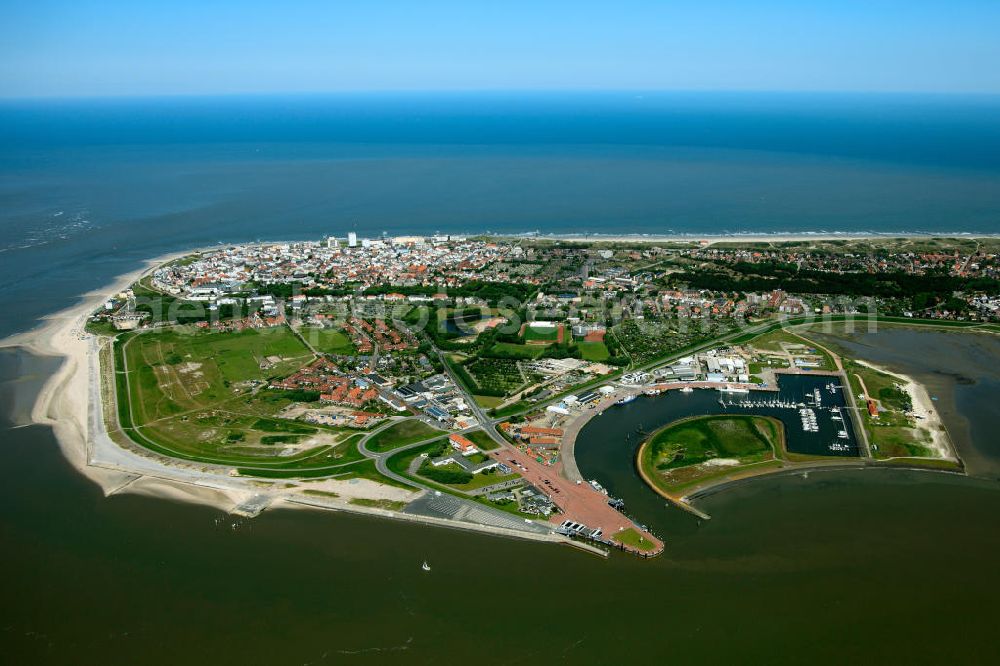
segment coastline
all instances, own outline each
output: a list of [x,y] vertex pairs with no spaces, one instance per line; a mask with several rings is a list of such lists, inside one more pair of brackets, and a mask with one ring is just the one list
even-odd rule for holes
[[425,492],[417,489],[404,490],[365,479],[340,480],[332,479],[277,481],[228,475],[215,468],[165,459],[152,452],[138,452],[115,443],[104,428],[104,397],[101,392],[97,337],[84,331],[88,316],[99,308],[109,294],[122,291],[160,265],[204,250],[195,248],[181,252],[172,252],[146,260],[141,268],[115,277],[109,285],[81,295],[79,303],[46,317],[37,328],[0,340],[0,348],[20,348],[32,354],[63,359],[58,369],[46,381],[36,397],[30,413],[31,423],[51,426],[63,456],[75,470],[97,485],[106,498],[121,492],[209,506],[234,515],[253,517],[268,507],[340,511],[541,542],[567,544],[606,557],[606,552],[553,533],[539,533],[507,529],[464,521],[415,515],[353,503],[354,499],[414,500]]
[[662,234],[602,234],[596,233],[574,234],[540,234],[536,233],[508,234],[468,234],[496,238],[526,240],[539,240],[598,243],[603,242],[634,243],[666,243],[675,242],[695,243],[704,242],[708,245],[724,242],[763,243],[770,242],[774,243],[812,241],[831,241],[917,239],[958,239],[965,240],[988,239],[1000,239],[1000,233],[958,232],[847,232],[843,233],[829,232],[732,232],[719,234],[702,234],[684,233]]
[[40,326],[0,341],[0,348],[19,347],[35,355],[62,358],[62,362],[57,371],[46,381],[35,400],[30,416],[32,423],[48,425],[52,428],[64,457],[82,474],[99,485],[106,494],[121,488],[128,476],[123,472],[99,468],[88,464],[88,406],[90,389],[87,380],[87,370],[91,353],[88,334],[84,332],[87,316],[98,309],[108,294],[122,291],[156,266],[190,254],[190,252],[170,253],[147,260],[142,268],[117,276],[109,285],[81,295],[79,303],[45,318]]
[[[118,276],[107,286],[81,295],[79,303],[45,318],[40,326],[0,341],[0,347],[20,347],[35,355],[63,358],[58,370],[45,381],[31,409],[31,422],[51,426],[64,456],[76,470],[99,485],[106,496],[128,492],[208,505],[225,511],[240,513],[248,505],[252,516],[270,505],[309,506],[371,514],[370,510],[350,503],[351,498],[370,498],[382,485],[371,482],[365,494],[358,493],[364,488],[338,480],[282,482],[226,475],[223,470],[169,461],[147,451],[137,452],[113,442],[104,429],[96,337],[84,331],[88,316],[99,308],[109,294],[123,290],[160,265],[211,248],[196,248],[168,253],[145,261],[142,267]],[[910,378],[889,372],[908,384],[915,408],[919,404],[925,415],[924,422],[944,450],[954,451],[925,389]],[[590,419],[617,402],[618,394],[572,424],[564,440],[563,475],[573,481],[582,481],[573,451],[576,436]],[[694,512],[689,500],[707,488],[698,486],[682,498],[667,498]],[[323,501],[303,501],[303,491],[312,489],[329,494]],[[447,521],[453,528],[492,529],[457,521]],[[705,486],[724,485],[737,479],[731,478],[708,482]],[[411,500],[423,492],[395,490]],[[379,498],[403,499],[389,494]],[[760,470],[765,474],[779,470]],[[650,237],[649,243],[661,239]]]
[[898,379],[911,400],[913,414],[922,422],[917,426],[926,429],[931,437],[931,447],[939,454],[937,458],[958,461],[957,451],[952,443],[941,418],[932,400],[925,387],[910,376],[891,370],[884,366],[860,359],[854,359],[857,363]]
[[107,286],[83,295],[79,303],[46,318],[40,326],[0,341],[0,348],[19,347],[35,355],[63,358],[60,368],[44,383],[36,398],[30,416],[32,423],[47,425],[52,428],[64,456],[76,470],[98,485],[106,496],[119,493],[134,493],[203,504],[231,512],[251,498],[268,495],[266,506],[294,495],[292,488],[319,490],[336,494],[338,508],[349,510],[362,508],[348,504],[352,498],[362,497],[389,498],[386,494],[379,495],[382,486],[362,479],[354,483],[330,479],[299,484],[286,484],[266,482],[248,477],[233,477],[179,462],[175,465],[164,463],[154,454],[140,455],[113,442],[95,421],[101,420],[103,397],[94,378],[97,350],[93,335],[84,332],[85,321],[111,293],[122,291],[156,267],[199,251],[193,250],[169,253],[145,261],[141,268],[118,276]]

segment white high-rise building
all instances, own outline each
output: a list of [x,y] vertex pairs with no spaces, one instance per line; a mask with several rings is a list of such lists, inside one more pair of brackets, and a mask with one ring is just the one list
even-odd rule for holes
[[327,238],[327,248],[339,248],[339,241],[335,237],[331,236]]
[[371,242],[368,238],[364,238],[363,240],[362,238],[362,247],[365,248],[370,248],[371,246]]
[[352,248],[357,247],[357,234],[354,232],[348,232],[348,247]]

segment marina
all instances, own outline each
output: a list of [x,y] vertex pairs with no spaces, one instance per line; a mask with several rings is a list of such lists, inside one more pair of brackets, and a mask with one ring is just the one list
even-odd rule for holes
[[[807,452],[811,454],[845,456],[858,456],[857,444],[852,442],[851,423],[843,416],[844,399],[841,384],[827,381],[823,386],[806,386],[797,396],[791,386],[796,385],[791,376],[784,376],[779,381],[778,395],[770,394],[766,397],[753,396],[743,400],[725,399],[720,398],[717,403],[724,410],[738,410],[770,416],[778,416],[785,424],[789,450],[793,452]],[[822,450],[809,439],[808,451],[795,450],[801,439],[791,435],[788,421],[792,419],[785,413],[793,411],[798,414],[798,430],[804,434],[828,434],[832,429],[835,439]],[[730,394],[734,391],[719,389],[720,393]],[[823,390],[828,394],[826,400],[828,404],[824,405]]]
[[[664,391],[662,395],[635,403],[618,412],[619,417],[640,409],[657,414],[661,411],[675,416],[671,420],[698,415],[732,412],[774,417],[784,424],[787,449],[793,453],[839,457],[857,457],[859,453],[851,419],[848,413],[844,392],[839,381],[831,381],[830,375],[801,375],[779,374],[777,386],[763,387],[759,390],[728,386],[718,388],[686,387],[678,391]],[[660,422],[658,416],[652,425],[648,419],[637,419],[630,431],[644,422],[644,431],[651,432],[668,421]],[[678,394],[684,392],[683,400]]]

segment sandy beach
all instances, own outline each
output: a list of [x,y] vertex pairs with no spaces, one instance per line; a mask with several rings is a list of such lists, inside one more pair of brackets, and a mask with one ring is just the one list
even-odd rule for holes
[[189,255],[192,251],[167,254],[148,260],[142,268],[119,276],[108,286],[83,295],[77,305],[49,316],[39,328],[0,341],[0,347],[21,347],[36,355],[63,357],[60,368],[45,384],[39,393],[31,413],[32,422],[51,426],[64,456],[82,474],[99,485],[106,496],[121,492],[150,494],[151,480],[156,479],[157,496],[212,505],[228,511],[251,494],[251,489],[207,479],[186,478],[185,470],[144,458],[119,448],[102,431],[103,439],[95,436],[91,414],[92,401],[96,403],[96,413],[100,413],[101,394],[91,384],[91,373],[98,361],[93,336],[84,331],[87,319],[109,295],[124,290],[156,266]]
[[[78,304],[50,316],[36,329],[0,341],[0,347],[21,347],[36,355],[62,357],[63,361],[56,373],[48,379],[39,393],[31,412],[32,422],[51,426],[64,456],[82,474],[99,485],[106,496],[121,493],[133,493],[207,505],[228,511],[255,497],[266,505],[296,497],[305,489],[320,490],[329,494],[328,502],[347,508],[351,499],[361,499],[410,501],[420,493],[376,483],[365,479],[316,481],[311,483],[273,482],[228,475],[224,469],[166,461],[155,456],[121,448],[110,439],[99,416],[102,412],[97,367],[97,346],[95,337],[85,332],[86,319],[100,307],[109,294],[123,291],[155,267],[198,251],[190,250],[149,259],[142,268],[118,277],[108,286],[84,295]],[[284,501],[283,506],[306,506]]]
[[904,391],[910,396],[912,407],[912,412],[916,418],[918,428],[926,430],[931,438],[929,445],[936,453],[938,457],[947,459],[958,460],[955,450],[951,442],[946,429],[925,387],[909,376],[895,372],[883,366],[859,359],[854,359],[858,363],[893,377],[899,381]]
[[21,347],[36,355],[60,357],[64,359],[58,371],[45,383],[37,398],[31,413],[32,422],[52,426],[63,453],[75,468],[102,487],[106,493],[121,486],[128,478],[127,473],[88,465],[88,405],[90,394],[87,378],[92,346],[89,335],[84,330],[87,318],[111,294],[122,291],[154,267],[191,253],[183,252],[164,255],[147,261],[143,268],[118,277],[108,286],[83,295],[77,305],[51,315],[37,328],[0,341],[0,347]]

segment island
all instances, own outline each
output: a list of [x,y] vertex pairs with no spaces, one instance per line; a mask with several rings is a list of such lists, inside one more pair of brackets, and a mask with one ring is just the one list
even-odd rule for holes
[[573,447],[591,420],[654,406],[673,418],[622,450],[650,488],[676,505],[705,517],[693,502],[704,492],[761,475],[838,467],[909,467],[962,474],[963,463],[925,390],[909,377],[851,355],[838,344],[838,336],[857,327],[923,326],[996,335],[1000,300],[997,239],[878,238],[740,239],[567,239],[524,237],[405,236],[362,239],[347,238],[226,245],[163,257],[53,320],[29,342],[40,352],[64,354],[68,360],[35,405],[35,420],[52,424],[71,461],[111,493],[138,492],[211,503],[248,517],[277,504],[346,511],[573,545],[601,555],[614,548],[645,557],[661,554],[670,535],[654,534],[605,483],[581,474]]

